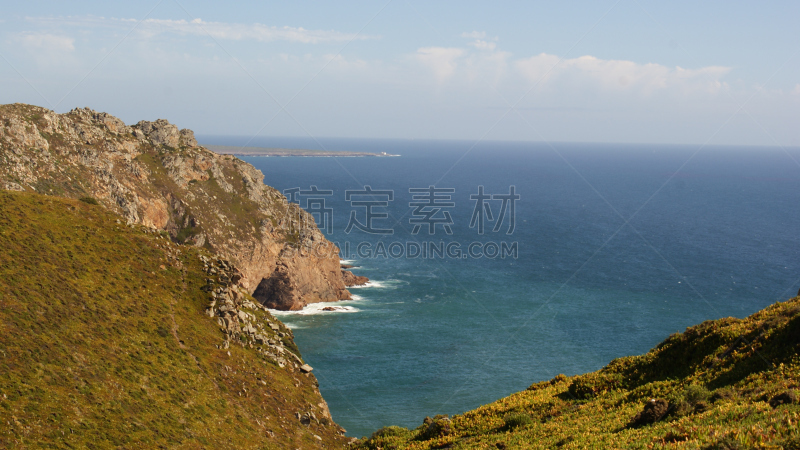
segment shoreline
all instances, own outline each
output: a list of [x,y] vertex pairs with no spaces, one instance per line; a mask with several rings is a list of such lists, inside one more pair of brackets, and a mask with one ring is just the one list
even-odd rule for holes
[[245,147],[212,145],[206,145],[205,148],[219,154],[238,156],[279,157],[397,157],[401,155],[389,154],[385,152],[378,153],[362,152],[338,151],[332,151],[301,149],[271,148],[263,147]]

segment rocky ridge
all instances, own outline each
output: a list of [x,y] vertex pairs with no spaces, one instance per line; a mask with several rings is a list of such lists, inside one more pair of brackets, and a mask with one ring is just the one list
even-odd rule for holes
[[0,188],[76,198],[92,197],[127,221],[167,232],[173,241],[207,248],[229,261],[241,271],[241,286],[262,304],[273,309],[298,310],[309,303],[351,299],[347,286],[366,282],[339,267],[338,248],[322,235],[311,216],[274,189],[264,184],[264,175],[252,166],[230,155],[219,155],[199,146],[191,130],[181,129],[165,120],[145,121],[129,126],[115,116],[85,108],[61,114],[36,106],[14,104],[0,106]]

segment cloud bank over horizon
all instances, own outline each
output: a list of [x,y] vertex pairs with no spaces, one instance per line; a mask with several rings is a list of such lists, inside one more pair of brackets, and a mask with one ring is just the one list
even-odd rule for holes
[[800,79],[776,87],[773,77],[763,80],[747,79],[749,69],[717,58],[677,57],[631,51],[627,58],[607,47],[573,45],[530,43],[514,38],[514,34],[469,27],[447,33],[405,33],[387,26],[327,26],[321,19],[302,26],[252,20],[215,20],[155,14],[141,19],[79,15],[23,16],[0,34],[0,74],[8,87],[0,102],[28,102],[64,111],[83,104],[108,111],[130,122],[158,114],[204,134],[239,134],[468,139],[553,140],[572,141],[694,143],[738,143],[768,145],[800,145],[800,135],[791,124],[791,116],[799,111]]
[[340,43],[355,40],[377,39],[380,37],[357,33],[346,33],[333,30],[312,30],[301,27],[281,26],[269,26],[258,23],[247,24],[204,21],[200,18],[187,19],[164,19],[148,18],[141,20],[130,18],[110,18],[91,16],[81,17],[27,17],[26,20],[33,24],[50,27],[62,27],[77,28],[85,30],[95,28],[108,28],[131,29],[146,38],[150,38],[163,34],[191,35],[226,40],[251,40],[262,42],[284,41],[311,44],[334,42]]

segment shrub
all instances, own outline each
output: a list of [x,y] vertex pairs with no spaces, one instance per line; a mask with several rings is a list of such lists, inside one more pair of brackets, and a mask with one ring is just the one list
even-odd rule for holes
[[614,373],[602,373],[594,372],[578,377],[569,385],[568,390],[573,397],[580,400],[585,399],[590,399],[596,396],[609,391],[622,387],[622,375]]
[[372,434],[370,438],[371,439],[385,438],[388,437],[401,436],[408,433],[408,429],[397,426],[388,426],[379,429]]
[[671,396],[669,403],[670,409],[668,415],[676,417],[680,417],[699,412],[703,412],[709,408],[708,401],[711,396],[711,392],[704,386],[692,384],[686,387],[683,391]]
[[99,203],[96,199],[92,197],[86,196],[87,197],[83,197],[79,198],[79,201],[92,205],[99,205]]
[[722,400],[727,400],[735,398],[736,394],[732,389],[725,387],[714,390],[709,400],[713,403]]
[[509,430],[530,425],[533,421],[530,415],[523,413],[517,412],[515,413],[509,413],[504,416],[504,428]]
[[453,431],[452,423],[448,415],[437,415],[433,418],[427,417],[424,420],[419,432],[418,439],[425,440],[450,435]]
[[686,401],[692,404],[696,404],[703,401],[707,401],[711,395],[711,393],[705,386],[692,384],[687,387],[684,391],[683,396]]

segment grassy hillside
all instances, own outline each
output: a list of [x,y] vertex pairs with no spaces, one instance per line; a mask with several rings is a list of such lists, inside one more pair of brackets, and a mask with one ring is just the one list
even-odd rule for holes
[[558,376],[552,380],[534,384],[526,390],[457,416],[426,418],[421,426],[413,430],[387,426],[357,444],[360,449],[482,448],[489,449],[536,448],[653,448],[738,449],[751,448],[800,449],[800,406],[798,400],[800,376],[800,297],[769,307],[743,320],[731,318],[705,322],[672,336],[644,355],[617,359],[599,371],[574,377]]
[[[218,320],[205,314],[209,296],[201,249],[173,244],[164,236],[127,225],[91,199],[73,200],[0,190],[0,448],[338,448],[345,439],[328,416],[313,375],[302,373],[293,363],[282,367],[259,347],[244,341],[226,348]],[[249,313],[276,339],[284,339],[286,349],[294,349],[290,331],[260,308]]]

